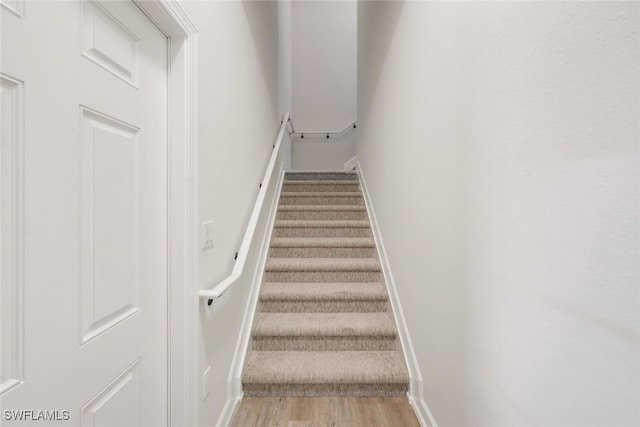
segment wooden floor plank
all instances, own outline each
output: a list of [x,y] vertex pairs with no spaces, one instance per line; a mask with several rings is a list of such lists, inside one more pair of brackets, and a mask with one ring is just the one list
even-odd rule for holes
[[344,427],[419,427],[419,423],[411,406],[406,398],[402,397],[244,397],[237,407],[231,422],[231,427],[271,426],[276,427],[325,427],[329,426]]

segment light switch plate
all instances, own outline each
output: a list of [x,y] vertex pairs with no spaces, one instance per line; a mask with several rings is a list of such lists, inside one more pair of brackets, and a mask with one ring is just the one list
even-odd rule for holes
[[214,221],[207,221],[202,223],[202,235],[201,239],[202,243],[201,247],[202,251],[204,251],[213,248],[214,244],[213,235],[214,231],[213,227]]

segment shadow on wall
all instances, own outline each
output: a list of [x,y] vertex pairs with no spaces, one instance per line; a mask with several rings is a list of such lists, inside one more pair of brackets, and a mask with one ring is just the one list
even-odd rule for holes
[[[360,58],[368,58],[366,65],[370,77],[367,81],[370,87],[364,88],[358,87],[358,103],[359,119],[363,117],[367,117],[372,104],[372,100],[379,77],[388,54],[389,48],[393,39],[400,16],[404,7],[404,2],[388,1],[375,1],[376,7],[361,8],[361,1],[358,1],[358,22],[364,21],[370,23],[375,26],[376,31],[368,32],[367,37],[370,39],[365,44],[359,39],[357,43],[358,49],[358,69],[364,62]],[[362,47],[375,47],[376,55],[371,52],[361,52]],[[363,81],[358,78],[358,86]],[[362,35],[358,32],[358,38]],[[362,12],[366,16],[361,16]]]

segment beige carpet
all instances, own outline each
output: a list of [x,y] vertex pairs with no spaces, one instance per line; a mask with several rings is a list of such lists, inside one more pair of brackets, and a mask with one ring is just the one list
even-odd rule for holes
[[255,320],[250,349],[242,378],[244,395],[249,396],[383,396],[404,395],[408,390],[409,379],[397,337],[397,329],[389,310],[388,298],[357,175],[352,172],[289,172],[285,176]]

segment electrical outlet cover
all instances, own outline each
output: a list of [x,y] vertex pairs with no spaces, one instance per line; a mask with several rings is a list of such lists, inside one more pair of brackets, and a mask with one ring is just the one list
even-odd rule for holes
[[201,237],[202,247],[202,251],[213,248],[213,227],[214,221],[207,221],[202,223]]

